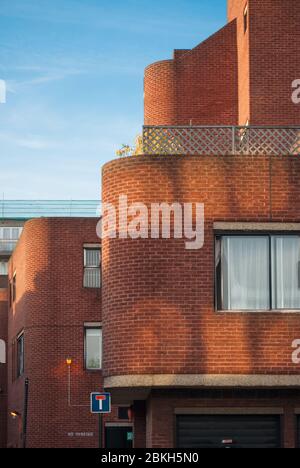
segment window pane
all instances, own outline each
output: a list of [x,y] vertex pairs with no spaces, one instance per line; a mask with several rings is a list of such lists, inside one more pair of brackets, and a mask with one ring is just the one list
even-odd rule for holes
[[98,249],[86,249],[85,252],[85,266],[90,267],[99,267],[100,265],[100,250]]
[[102,329],[86,329],[86,369],[101,369],[102,365]]
[[22,376],[24,372],[24,335],[22,335],[18,338],[17,343],[17,371],[18,377]]
[[222,276],[223,282],[222,286],[223,292],[223,308],[227,310],[266,310],[270,308],[269,287],[269,237],[256,236],[224,236],[222,243]]
[[6,262],[0,262],[0,275],[7,275],[8,273],[8,263]]
[[129,413],[130,407],[118,407],[118,419],[121,420],[129,420]]
[[11,229],[9,228],[3,228],[3,239],[6,240],[10,240],[11,238]]
[[272,279],[273,283],[272,287],[273,295],[273,308],[282,309],[300,309],[300,236],[274,236],[272,239]]
[[100,288],[101,284],[101,281],[100,268],[85,268],[84,275],[84,287],[89,288]]
[[12,228],[12,237],[10,237],[14,240],[18,240],[20,236],[20,228]]

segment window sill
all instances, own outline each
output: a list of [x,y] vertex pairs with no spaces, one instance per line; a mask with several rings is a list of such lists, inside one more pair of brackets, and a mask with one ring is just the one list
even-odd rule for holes
[[217,310],[216,312],[219,314],[266,314],[270,315],[275,314],[285,314],[283,315],[290,314],[300,314],[300,309],[271,309],[269,310],[264,309],[260,310]]

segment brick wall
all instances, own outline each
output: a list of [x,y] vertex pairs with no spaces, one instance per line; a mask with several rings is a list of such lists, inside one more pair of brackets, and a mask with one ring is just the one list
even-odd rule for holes
[[[6,447],[7,418],[7,368],[5,364],[0,364],[0,448]],[[0,289],[0,339],[5,341],[5,344],[7,341],[7,328],[8,314],[7,289]]]
[[[101,290],[88,290],[83,288],[83,244],[88,243],[100,243],[96,233],[96,219],[56,219],[32,220],[26,223],[23,234],[10,262],[10,279],[15,271],[17,275],[17,300],[9,315],[9,345],[10,349],[9,384],[9,410],[13,409],[23,413],[24,377],[12,382],[12,369],[11,342],[21,330],[25,329],[25,377],[29,377],[28,447],[98,447],[98,417],[90,414],[89,401],[89,392],[102,390],[102,377],[100,372],[91,372],[84,370],[84,322],[101,322]],[[19,421],[9,418],[8,446],[17,446],[21,444]],[[68,407],[68,371],[65,360],[70,356],[73,361],[71,369],[71,401],[72,407]],[[93,433],[93,437],[72,436],[67,434],[76,433]],[[112,418],[116,416],[115,411]]]
[[153,64],[146,68],[144,85],[145,89],[145,100],[144,104],[145,108],[145,125],[162,125],[166,124],[173,125],[177,125],[176,78],[175,62],[172,60],[167,60]]
[[217,33],[190,51],[175,51],[174,60],[159,62],[148,67],[145,72],[145,125],[190,125],[191,121],[195,125],[236,124],[238,119],[237,96],[238,85],[237,70],[236,37],[236,22],[234,21]]
[[299,57],[300,45],[300,33],[299,29],[300,15],[300,0],[250,0],[250,53],[251,123],[255,125],[299,125],[300,117],[300,106],[293,103],[291,98],[292,92],[292,82],[300,77]]
[[129,202],[142,202],[148,205],[153,202],[203,202],[205,206],[205,246],[197,251],[185,251],[184,240],[126,239],[107,239],[103,241],[103,300],[104,342],[104,376],[155,373],[180,374],[299,374],[298,366],[294,366],[291,359],[292,341],[300,336],[299,314],[265,313],[216,313],[214,307],[214,242],[213,221],[257,221],[300,222],[299,157],[273,157],[271,166],[269,157],[259,156],[194,157],[188,156],[138,156],[111,162],[103,167],[103,200],[117,205],[119,193],[127,195]]
[[[228,21],[232,21],[236,18],[237,30],[237,42],[238,64],[238,92],[239,120],[239,125],[244,125],[248,122],[250,123],[250,86],[249,67],[250,63],[249,52],[249,33],[250,25],[252,28],[252,22],[249,22],[249,18],[251,14],[251,4],[246,0],[228,0]],[[244,13],[247,5],[248,5],[248,27],[246,33],[244,27]]]
[[[192,50],[175,51],[173,60],[154,64],[147,68],[145,74],[145,125],[152,125],[200,125],[233,125],[238,123],[243,126],[248,122],[253,125],[299,125],[300,107],[292,102],[292,82],[300,78],[298,61],[300,46],[300,34],[298,26],[300,19],[300,0],[228,0],[228,25]],[[244,26],[244,11],[248,4],[248,23],[246,32]]]

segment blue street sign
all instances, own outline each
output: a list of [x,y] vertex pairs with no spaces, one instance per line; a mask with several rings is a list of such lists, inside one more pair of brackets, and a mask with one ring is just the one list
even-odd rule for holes
[[90,399],[91,409],[91,413],[103,414],[110,413],[111,413],[111,394],[109,393],[99,393],[93,392],[95,393],[91,393]]

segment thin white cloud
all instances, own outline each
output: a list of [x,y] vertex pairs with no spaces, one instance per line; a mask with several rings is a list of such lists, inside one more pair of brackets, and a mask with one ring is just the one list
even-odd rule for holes
[[37,150],[43,150],[48,149],[49,146],[47,142],[42,140],[42,139],[31,137],[27,137],[29,138],[20,139],[16,139],[15,141],[17,145],[18,146],[22,148],[23,148],[36,151]]
[[27,87],[36,86],[64,80],[69,77],[79,75],[85,73],[84,71],[76,70],[63,70],[59,72],[54,70],[53,71],[49,70],[47,75],[45,74],[25,80],[7,80],[7,86],[8,92],[16,93],[22,90]]

